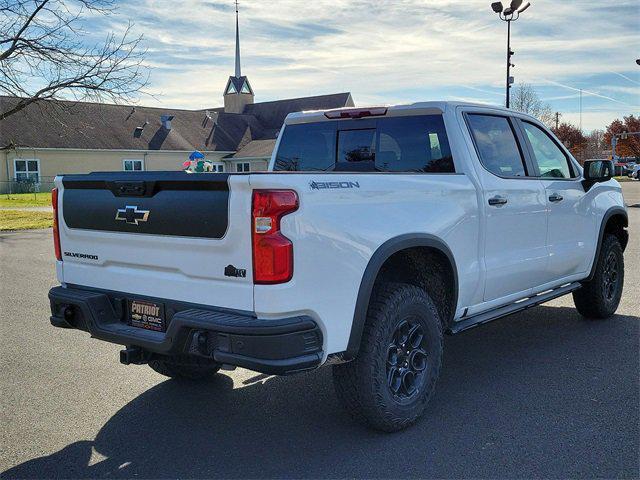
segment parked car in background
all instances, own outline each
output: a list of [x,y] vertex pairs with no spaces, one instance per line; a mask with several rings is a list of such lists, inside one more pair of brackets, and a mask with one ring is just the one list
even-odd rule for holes
[[[238,366],[269,374],[290,374],[332,364],[336,392],[348,412],[359,422],[383,431],[401,430],[418,419],[432,395],[443,363],[444,333],[455,334],[571,293],[578,312],[587,319],[607,319],[615,313],[622,295],[628,218],[620,184],[613,177],[613,163],[607,160],[587,161],[583,169],[559,140],[536,118],[503,108],[451,102],[433,102],[391,107],[355,108],[290,114],[284,123],[267,173],[191,174],[180,172],[125,172],[59,176],[53,193],[56,266],[61,285],[50,290],[51,322],[56,327],[82,330],[103,341],[124,345],[120,359],[124,364],[147,364],[162,375],[198,379]],[[474,395],[459,384],[460,395]]]
[[631,177],[629,178],[640,180],[640,164],[635,164],[630,168],[628,176]]
[[636,162],[626,162],[625,165],[623,174],[627,176],[631,177],[631,176],[636,165]]
[[614,176],[622,176],[627,175],[628,169],[627,163],[623,162],[616,162],[614,165]]

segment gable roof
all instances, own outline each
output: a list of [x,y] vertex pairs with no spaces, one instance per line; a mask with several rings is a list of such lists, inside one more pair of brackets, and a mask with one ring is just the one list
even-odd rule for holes
[[260,122],[266,130],[280,129],[282,126],[286,117],[289,113],[314,110],[324,110],[349,106],[353,106],[353,102],[350,92],[336,94],[308,97],[250,104],[245,107],[244,113],[255,116]]
[[276,143],[276,138],[270,139],[254,140],[250,142],[233,155],[233,158],[262,158],[271,157],[273,151]]
[[[352,98],[349,93],[260,103],[247,105],[243,114],[226,113],[220,107],[207,110],[189,110],[54,100],[42,100],[0,121],[0,149],[8,147],[101,149],[188,151],[195,149],[205,151],[236,152],[256,140],[275,139],[287,114],[298,110],[339,108]],[[0,96],[1,110],[6,110],[19,101],[18,97]],[[172,115],[171,130],[163,128],[161,115]]]

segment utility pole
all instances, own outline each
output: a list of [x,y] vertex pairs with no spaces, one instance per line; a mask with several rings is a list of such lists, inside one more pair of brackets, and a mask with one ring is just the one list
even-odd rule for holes
[[557,131],[559,127],[559,123],[561,115],[559,112],[556,112],[555,115],[555,128]]
[[583,113],[583,91],[584,90],[580,89],[580,131],[582,134],[583,130],[583,123],[582,119]]

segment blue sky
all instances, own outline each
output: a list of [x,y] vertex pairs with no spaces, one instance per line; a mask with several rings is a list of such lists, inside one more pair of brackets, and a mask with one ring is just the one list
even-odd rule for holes
[[[358,105],[448,99],[503,104],[506,25],[490,10],[490,1],[428,0],[240,0],[241,41],[243,74],[248,75],[259,101],[350,91]],[[565,2],[546,0],[532,0],[532,7],[513,25],[514,73],[517,82],[532,83],[542,98],[569,121],[579,123],[579,89],[583,89],[583,126],[586,131],[604,127],[615,118],[640,113],[640,67],[634,61],[640,57],[640,4],[639,0],[594,1],[588,0]],[[117,13],[107,18],[88,18],[86,28],[94,41],[111,31],[120,32],[129,20],[135,23],[134,33],[144,35],[153,97],[144,96],[139,101],[145,105],[196,109],[220,106],[227,77],[233,73],[235,20],[232,0],[117,0]]]

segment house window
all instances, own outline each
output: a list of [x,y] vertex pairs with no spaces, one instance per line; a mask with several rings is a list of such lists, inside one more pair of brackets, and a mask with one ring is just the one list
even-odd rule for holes
[[126,171],[143,171],[144,169],[144,161],[142,160],[123,160],[123,170]]
[[216,173],[223,173],[224,171],[224,164],[222,163],[213,163],[212,166],[212,171]]
[[236,166],[236,172],[250,172],[250,163],[246,162],[248,163],[237,163]]
[[39,159],[14,159],[14,168],[16,182],[17,181],[38,183],[40,178]]

